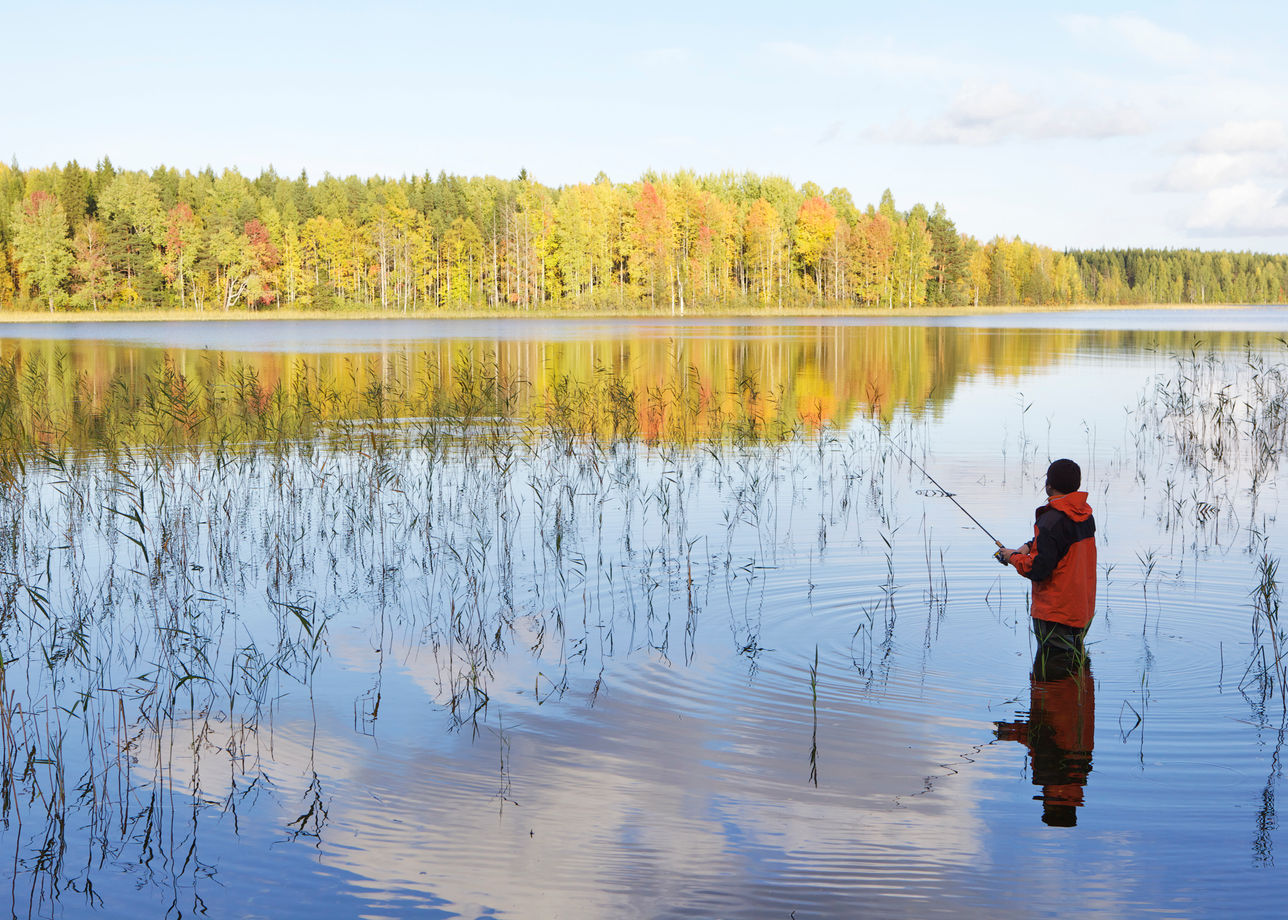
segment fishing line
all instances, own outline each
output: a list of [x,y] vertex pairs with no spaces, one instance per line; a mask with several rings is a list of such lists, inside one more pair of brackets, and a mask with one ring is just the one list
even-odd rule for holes
[[946,497],[955,505],[1000,548],[1004,545],[963,506],[956,499],[953,494],[946,489],[919,463],[891,437],[874,422],[869,421],[881,437],[883,437],[918,470]]

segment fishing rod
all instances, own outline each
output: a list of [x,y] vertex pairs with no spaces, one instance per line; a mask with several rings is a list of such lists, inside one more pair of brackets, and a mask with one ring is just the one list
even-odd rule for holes
[[881,437],[883,437],[918,470],[946,497],[955,505],[1001,549],[1004,545],[972,514],[945,488],[918,462],[900,445],[874,422],[870,422]]

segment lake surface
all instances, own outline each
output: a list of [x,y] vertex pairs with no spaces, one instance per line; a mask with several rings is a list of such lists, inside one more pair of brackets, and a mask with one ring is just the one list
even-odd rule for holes
[[[1286,721],[1274,571],[1287,536],[1279,514],[1288,403],[1288,309],[1259,309],[876,320],[480,321],[0,325],[0,583],[2,851],[12,916],[407,917],[1278,916],[1288,854],[1277,820]],[[1012,546],[1027,539],[1049,459],[1078,459],[1098,522],[1099,600],[1085,667],[1034,675],[1025,581],[991,560],[992,542],[906,458],[912,455],[986,527]]]

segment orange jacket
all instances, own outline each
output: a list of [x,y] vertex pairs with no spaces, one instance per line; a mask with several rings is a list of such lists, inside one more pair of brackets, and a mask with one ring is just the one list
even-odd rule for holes
[[1095,522],[1085,492],[1080,491],[1057,497],[1035,511],[1034,540],[1027,545],[1028,552],[1017,552],[1009,560],[1019,573],[1032,580],[1031,617],[1084,629],[1090,624],[1095,612],[1096,574]]

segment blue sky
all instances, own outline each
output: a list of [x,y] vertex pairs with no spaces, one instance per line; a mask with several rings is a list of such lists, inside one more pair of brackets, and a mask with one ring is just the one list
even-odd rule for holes
[[3,1],[0,10],[7,35],[0,61],[7,102],[0,114],[0,155],[27,167],[75,159],[90,165],[107,153],[119,167],[238,168],[253,175],[269,164],[285,175],[453,173],[515,176],[521,168],[551,186],[591,179],[600,171],[625,182],[647,170],[751,171],[848,188],[862,206],[890,187],[899,206],[941,201],[961,229],[977,236],[1014,235],[1060,248],[1135,245],[1288,251],[1288,63],[1280,50],[1288,13],[1276,5],[1245,3],[1036,4],[1032,3],[698,3],[361,3],[32,4]]

